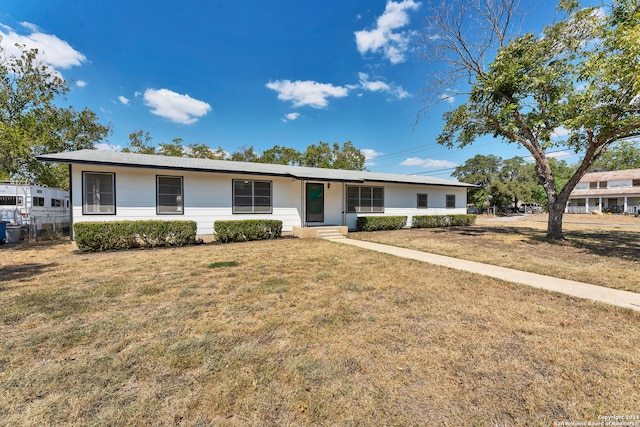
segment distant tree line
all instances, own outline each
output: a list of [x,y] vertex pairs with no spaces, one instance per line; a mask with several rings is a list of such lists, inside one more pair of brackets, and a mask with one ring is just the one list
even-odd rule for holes
[[[534,162],[527,162],[521,157],[516,157],[506,160],[494,155],[477,155],[455,169],[451,175],[462,182],[475,184],[481,187],[469,191],[468,202],[479,209],[490,207],[495,207],[499,210],[505,210],[511,207],[516,207],[520,203],[538,203],[546,207],[548,197],[537,176]],[[640,142],[631,140],[625,140],[612,145],[591,165],[590,172],[607,171],[640,168]],[[549,163],[555,179],[555,185],[561,189],[575,172],[577,165],[568,165],[566,161],[550,157]]]
[[156,154],[168,156],[213,159],[300,166],[352,170],[365,170],[365,156],[349,141],[342,144],[321,142],[309,146],[303,151],[299,151],[293,148],[277,145],[260,153],[252,146],[242,146],[230,153],[226,152],[222,147],[212,149],[203,144],[185,144],[181,138],[175,138],[172,143],[159,143],[157,149],[152,143],[152,138],[149,132],[138,130],[129,135],[129,147],[122,149],[123,152],[146,154]]

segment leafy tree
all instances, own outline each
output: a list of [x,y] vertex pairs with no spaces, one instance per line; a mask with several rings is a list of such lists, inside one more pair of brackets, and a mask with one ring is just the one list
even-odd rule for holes
[[[547,237],[551,239],[563,239],[562,224],[563,213],[571,191],[590,166],[616,141],[640,135],[640,54],[637,41],[640,36],[640,10],[636,0],[617,0],[603,16],[597,8],[580,9],[578,1],[561,0],[559,9],[567,13],[566,18],[546,27],[541,37],[527,34],[509,40],[515,0],[462,0],[446,13],[432,8],[435,18],[431,20],[439,31],[435,35],[429,27],[430,37],[424,41],[434,43],[455,68],[451,78],[465,77],[472,85],[465,103],[444,115],[446,123],[437,141],[443,145],[463,147],[486,135],[497,137],[508,143],[515,143],[527,149],[534,158],[537,176],[546,194],[549,213]],[[582,155],[581,161],[564,186],[559,191],[548,154],[550,150],[559,146],[569,148]],[[566,140],[553,138],[554,130],[562,127],[570,133]],[[477,31],[470,33],[464,18],[485,20],[475,24]],[[471,17],[466,12],[478,4],[482,12]],[[497,53],[488,67],[484,64],[493,49]],[[470,34],[481,43],[475,43],[465,37]],[[506,7],[491,10],[499,3]]]
[[0,175],[4,178],[21,178],[58,188],[69,188],[68,169],[62,165],[41,163],[34,158],[38,155],[49,153],[91,148],[110,133],[110,128],[99,123],[96,114],[86,108],[79,112],[72,107],[60,107],[58,101],[70,90],[66,81],[54,70],[38,60],[38,50],[19,45],[20,56],[7,56],[0,42]]
[[331,147],[327,142],[321,142],[317,145],[314,144],[308,147],[302,155],[299,162],[301,166],[350,170],[364,170],[365,157],[350,141],[346,141],[341,147],[339,143],[333,143]]
[[295,149],[276,145],[272,148],[264,151],[260,157],[260,162],[265,163],[273,164],[292,165],[297,165],[300,161],[301,153]]
[[239,148],[239,151],[232,152],[230,160],[234,161],[253,162],[260,162],[260,155],[255,151],[253,146],[246,146],[246,145]]
[[640,144],[637,140],[629,141],[623,140],[611,145],[608,150],[599,157],[592,165],[590,171],[608,171],[640,168]]
[[184,141],[180,138],[174,138],[172,144],[164,143],[160,143],[158,149],[158,154],[168,156],[181,157],[185,156],[185,151],[182,142]]
[[476,207],[483,208],[490,206],[490,194],[489,187],[495,180],[502,162],[502,158],[492,155],[483,155],[479,154],[468,160],[462,165],[457,167],[451,175],[462,182],[478,185],[482,188],[469,190],[469,198]]
[[129,134],[129,143],[130,147],[122,149],[122,152],[130,153],[145,154],[157,154],[156,149],[152,144],[152,138],[150,132],[140,129]]

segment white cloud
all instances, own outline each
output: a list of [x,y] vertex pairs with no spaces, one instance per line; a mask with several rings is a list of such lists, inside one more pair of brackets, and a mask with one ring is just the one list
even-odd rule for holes
[[189,95],[177,93],[167,89],[147,89],[144,93],[145,104],[152,108],[151,113],[166,118],[175,123],[188,124],[194,123],[201,117],[205,115],[211,110],[211,106],[207,103],[190,97]]
[[87,85],[86,81],[80,80],[79,80],[75,82],[76,86],[82,88],[87,86]]
[[360,87],[366,90],[376,92],[383,92],[388,93],[399,99],[405,98],[409,96],[409,93],[399,86],[394,85],[390,85],[382,81],[370,81],[367,73],[359,72]]
[[440,99],[450,104],[453,104],[455,101],[455,96],[452,94],[448,92],[445,92],[440,95]]
[[562,126],[561,126],[553,130],[551,137],[554,138],[562,138],[568,136],[570,133],[571,132]]
[[7,55],[20,56],[22,52],[14,44],[25,45],[27,49],[38,49],[39,53],[38,56],[41,61],[55,70],[62,69],[68,69],[74,66],[78,66],[87,61],[86,56],[72,48],[67,42],[60,39],[56,36],[41,32],[35,24],[24,22],[20,25],[31,33],[26,35],[18,34],[14,29],[3,25],[0,34],[2,38],[2,44]]
[[112,152],[121,151],[122,147],[119,145],[113,145],[105,143],[97,143],[94,145],[95,149],[102,151],[107,151]]
[[549,158],[558,158],[571,157],[576,155],[576,153],[574,152],[569,151],[565,150],[559,150],[561,151],[551,152],[545,155]]
[[366,161],[373,160],[383,154],[382,152],[378,152],[372,149],[365,149],[367,148],[360,150],[365,157]]
[[365,157],[365,162],[367,166],[375,166],[376,164],[374,161],[376,158],[383,154],[382,152],[378,152],[372,149],[368,149],[367,148],[359,150],[361,151],[361,152]]
[[422,158],[412,157],[413,158],[408,158],[399,164],[405,166],[419,166],[426,169],[445,168],[452,168],[458,166],[457,163],[445,160],[423,159]]
[[134,97],[136,97],[136,98],[142,95],[142,93],[138,91],[134,92]]
[[129,105],[130,100],[125,97],[121,95],[122,96],[118,96],[118,100],[123,104],[125,105]]
[[382,51],[384,55],[391,63],[395,64],[406,61],[405,54],[408,49],[410,32],[393,32],[405,26],[409,23],[409,17],[408,12],[419,8],[420,3],[413,0],[404,0],[400,2],[389,1],[386,5],[385,11],[377,20],[375,28],[371,30],[363,30],[355,32],[356,43],[359,52],[363,55],[369,52],[374,53]]
[[316,108],[325,108],[328,104],[328,97],[340,98],[348,95],[348,88],[330,84],[320,83],[313,81],[303,81],[277,80],[266,84],[266,87],[278,92],[278,99],[285,101],[291,101],[294,107],[309,106]]
[[281,117],[281,121],[285,122],[285,123],[289,121],[293,121],[299,118],[300,117],[300,113],[294,112],[286,114],[282,119]]

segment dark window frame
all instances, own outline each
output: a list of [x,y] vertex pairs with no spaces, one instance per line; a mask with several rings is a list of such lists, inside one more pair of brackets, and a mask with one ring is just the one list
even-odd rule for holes
[[[268,180],[256,180],[234,179],[232,182],[232,214],[247,214],[251,215],[268,214],[273,214],[273,182]],[[256,184],[268,184],[269,195],[259,194],[259,190],[264,190],[264,188],[258,189],[258,195],[256,191]],[[250,185],[247,194],[238,194],[237,190],[245,190],[245,188],[238,188],[238,186],[244,187]],[[257,203],[260,199],[264,200],[268,198],[268,204],[261,204]],[[246,203],[238,203],[243,200]]]
[[[175,175],[156,175],[156,215],[184,215],[184,177]],[[175,180],[178,179],[180,180],[180,188],[178,194],[168,193],[161,193],[160,188],[160,180],[164,178]],[[171,197],[175,196],[176,200],[175,207],[176,209],[173,211],[161,211],[161,204],[160,203],[161,196],[167,196]],[[175,206],[173,205],[163,204],[162,206]],[[165,183],[164,185],[169,185]]]
[[[347,187],[347,213],[384,213],[385,205],[385,197],[384,186],[368,186],[364,185],[360,186],[351,185]],[[381,192],[381,196],[377,198],[375,192]],[[357,192],[357,197],[353,197],[355,189]],[[376,205],[376,201],[380,201],[379,205]],[[368,206],[363,206],[365,204]]]
[[[446,205],[445,203],[446,209],[454,209],[456,208],[455,203],[456,205],[456,195],[454,194],[446,194]],[[452,200],[449,200],[451,199],[452,197]]]
[[[428,209],[428,193],[417,193],[417,208],[420,209]],[[421,200],[422,197],[425,200]]]
[[[106,215],[113,216],[117,214],[116,193],[116,174],[113,172],[105,172],[83,171],[82,174],[82,215]],[[111,204],[112,208],[112,212],[90,212],[87,208],[90,206],[87,203],[87,177],[90,175],[106,175],[111,176],[111,192],[100,192],[101,195],[103,193],[112,195],[112,202]]]

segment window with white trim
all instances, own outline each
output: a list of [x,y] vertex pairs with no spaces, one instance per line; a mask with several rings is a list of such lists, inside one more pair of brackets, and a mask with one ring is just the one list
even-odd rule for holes
[[157,214],[183,214],[184,203],[183,196],[183,177],[179,176],[156,176],[157,186]]
[[417,208],[421,209],[425,209],[428,208],[428,194],[426,193],[418,193],[417,196]]
[[455,196],[454,194],[447,194],[446,197],[446,207],[447,209],[454,208],[456,207],[456,203]]
[[384,212],[384,187],[364,186],[347,186],[347,212],[352,213],[367,213]]
[[237,214],[250,213],[248,214],[272,213],[272,181],[242,180],[233,180],[233,202],[232,213]]
[[100,214],[115,215],[116,211],[115,206],[115,173],[89,172],[83,172],[83,214],[91,215],[92,214]]

